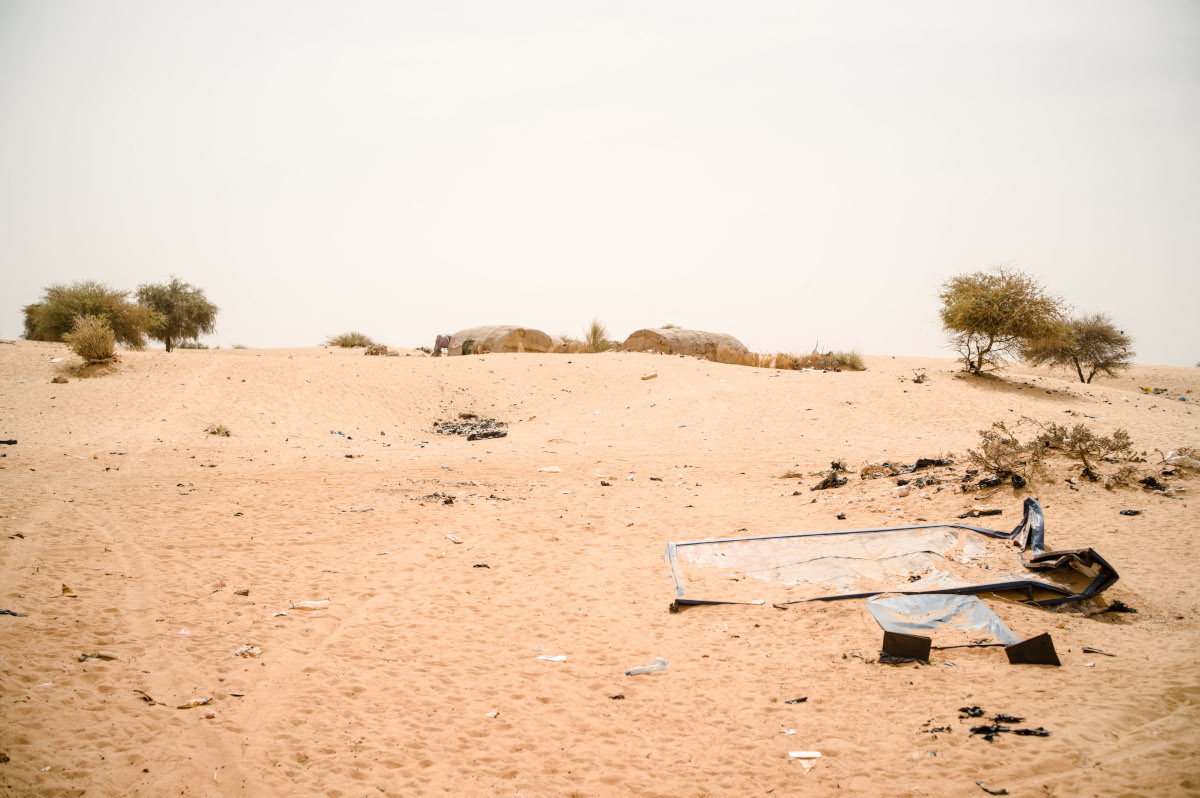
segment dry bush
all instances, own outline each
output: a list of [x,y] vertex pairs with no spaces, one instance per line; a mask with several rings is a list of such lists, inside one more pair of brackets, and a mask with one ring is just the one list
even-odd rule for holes
[[865,370],[865,364],[856,352],[823,353],[815,352],[805,355],[798,355],[786,353],[757,353],[738,350],[722,345],[713,353],[707,356],[708,360],[719,363],[756,368],[768,368],[784,370],[820,369],[838,371],[843,369],[854,370]]
[[[1100,463],[1123,464],[1116,472],[1105,477],[1106,484],[1128,484],[1136,478],[1137,470],[1126,462],[1134,457],[1131,438],[1124,429],[1115,430],[1111,436],[1099,436],[1083,423],[1070,428],[1053,422],[1045,425],[1023,416],[1011,429],[1003,422],[993,423],[991,430],[980,430],[981,443],[978,450],[968,450],[967,457],[972,466],[1002,477],[1017,475],[1027,479],[1043,467],[1046,454],[1056,451],[1077,459],[1083,467],[1083,475],[1094,481],[1101,477],[1094,468]],[[1034,433],[1022,441],[1017,435],[1022,426]]]
[[389,350],[387,346],[382,344],[375,344],[366,348],[363,355],[372,356],[386,356],[389,354]]
[[866,367],[861,355],[855,350],[837,351],[833,353],[833,358],[842,370],[865,371]]
[[114,334],[110,326],[100,317],[92,315],[76,316],[71,331],[64,335],[63,339],[73,351],[88,363],[107,363],[116,357],[114,343]]
[[1122,429],[1115,430],[1111,436],[1097,436],[1087,425],[1080,423],[1070,428],[1053,422],[1047,425],[1036,425],[1042,430],[1038,443],[1047,448],[1059,450],[1078,459],[1084,467],[1085,471],[1094,474],[1093,464],[1101,461],[1116,462],[1129,459],[1133,456],[1132,442],[1127,431]]
[[336,335],[330,336],[324,343],[325,346],[336,346],[344,348],[361,347],[370,347],[376,344],[371,338],[360,332],[352,331]]
[[569,354],[579,354],[591,351],[585,342],[579,340],[568,336],[561,336],[564,342],[560,351]]
[[206,350],[210,348],[207,345],[197,341],[186,341],[172,346],[172,348],[198,350]]
[[231,435],[231,431],[225,425],[219,424],[211,424],[206,430],[207,433],[212,435],[228,437]]
[[249,348],[246,345],[234,343],[231,347],[231,349],[238,350],[244,350]]
[[[967,460],[974,467],[1001,477],[1009,477],[1016,475],[1028,480],[1032,477],[1033,473],[1041,468],[1044,451],[1042,443],[1035,438],[1023,442],[1017,437],[1015,429],[1010,430],[1004,422],[995,422],[990,430],[979,430],[980,446],[978,450],[971,449],[967,450]],[[1014,427],[1019,427],[1024,422],[1018,422]]]

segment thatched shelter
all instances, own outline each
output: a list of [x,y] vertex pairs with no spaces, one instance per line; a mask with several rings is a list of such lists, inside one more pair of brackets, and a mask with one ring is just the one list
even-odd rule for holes
[[674,328],[654,328],[637,330],[628,337],[622,347],[626,351],[655,351],[665,353],[711,357],[716,355],[718,348],[727,347],[734,352],[748,352],[747,347],[733,336],[726,334]]
[[473,342],[470,349],[470,353],[513,353],[517,352],[540,353],[551,351],[552,341],[550,336],[539,330],[511,325],[485,325],[458,331],[450,337],[449,355],[455,356],[464,354],[462,345],[469,341]]

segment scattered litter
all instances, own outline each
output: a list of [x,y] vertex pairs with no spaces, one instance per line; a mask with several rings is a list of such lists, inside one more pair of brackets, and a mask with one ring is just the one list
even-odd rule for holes
[[492,711],[485,713],[485,717],[489,718],[494,719],[498,717],[499,713],[498,711]]
[[[743,603],[764,598],[769,603],[858,598],[887,593],[968,594],[1017,589],[1045,590],[1057,595],[1027,602],[1030,606],[1047,607],[1094,598],[1117,582],[1118,574],[1104,558],[1090,548],[1053,551],[1046,546],[1044,517],[1040,504],[1031,497],[1025,499],[1022,521],[1010,532],[999,532],[953,522],[912,526],[694,540],[667,543],[666,557],[674,584],[673,611],[689,606]],[[1081,573],[1089,577],[1086,583],[1078,578]]]
[[490,567],[487,563],[478,562],[473,565],[473,568],[479,568],[490,569]]
[[956,517],[959,519],[963,519],[1001,515],[1004,512],[1000,509],[992,509],[972,508],[972,509]]
[[1082,647],[1082,653],[1098,654],[1110,657],[1115,657],[1116,655],[1104,651],[1096,648],[1090,647]]
[[1052,734],[1041,727],[1034,729],[1014,729],[1010,727],[994,723],[994,724],[975,726],[971,727],[970,732],[972,736],[979,735],[989,742],[994,742],[996,735],[1003,733],[1012,733],[1021,736],[1032,736],[1047,737]]
[[449,540],[455,544],[462,544],[463,540],[455,535],[449,533],[445,535],[445,539]]
[[[1200,469],[1200,461],[1185,454],[1178,453],[1175,451],[1170,451],[1163,460],[1172,466],[1180,466],[1195,469]],[[1181,401],[1185,399],[1181,396]]]
[[1130,607],[1120,600],[1116,600],[1105,609],[1100,612],[1103,613],[1110,612],[1136,614],[1139,611]]
[[19,613],[8,609],[0,609],[0,615],[5,615],[17,617],[27,617],[27,614],[23,613]]
[[796,729],[781,729],[779,733],[786,735],[792,735],[796,734]]
[[625,675],[629,676],[646,674],[665,670],[669,667],[665,659],[657,656],[650,664],[643,666],[639,666],[626,671]]
[[239,589],[234,591],[235,595],[242,596],[248,596],[249,592],[249,588]]
[[803,766],[807,774],[815,764],[815,760],[821,757],[821,753],[817,751],[790,751],[789,758],[799,761]]
[[273,614],[273,617],[283,616],[287,616],[289,614],[287,610],[283,610]]
[[176,634],[178,635],[185,636],[190,635],[190,630],[186,629],[182,629]]
[[847,479],[839,476],[836,471],[831,471],[826,477],[817,484],[811,487],[810,491],[822,490],[839,487],[846,484]]
[[507,432],[502,431],[508,423],[491,418],[479,418],[476,414],[466,413],[459,413],[459,421],[434,421],[432,430],[433,434],[465,436],[472,440],[506,436]]
[[567,660],[567,656],[565,655],[550,656],[546,655],[538,655],[537,659],[554,662],[562,662]]
[[994,788],[979,780],[978,779],[975,783],[988,794],[997,796],[1008,795],[1008,790],[1004,788]]
[[262,649],[258,647],[249,645],[247,644],[240,647],[234,652],[236,656],[243,657],[256,657],[262,654]]
[[806,696],[788,700],[785,700],[784,704],[797,704],[807,702],[808,698]]
[[622,694],[615,694],[608,697],[612,700],[624,700],[626,697]]
[[957,711],[961,713],[960,718],[973,718],[982,717],[984,713],[983,707],[975,706],[968,707],[962,707]]
[[93,653],[81,653],[78,658],[78,661],[82,662],[92,660],[114,660],[119,659],[118,654],[105,650],[98,650]]
[[909,484],[893,487],[893,498],[901,498],[906,497],[910,494],[911,490]]
[[314,600],[295,602],[291,603],[290,608],[301,610],[316,610],[330,607],[330,600]]
[[66,597],[77,598],[78,596],[72,588],[65,584],[62,583],[60,597]]
[[645,381],[656,378],[658,376],[657,372],[641,376],[641,380]]
[[178,706],[177,709],[187,709],[205,705],[210,703],[214,698],[208,697],[210,698],[196,699],[192,699]]
[[1120,514],[1124,516],[1136,516],[1141,514],[1142,510],[1130,509],[1122,510],[1121,509]]

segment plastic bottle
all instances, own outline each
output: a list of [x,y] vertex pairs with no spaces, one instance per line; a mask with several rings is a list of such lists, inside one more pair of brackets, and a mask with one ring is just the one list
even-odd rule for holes
[[666,670],[668,666],[667,662],[663,658],[659,657],[654,659],[650,665],[636,667],[626,671],[626,675],[639,675]]

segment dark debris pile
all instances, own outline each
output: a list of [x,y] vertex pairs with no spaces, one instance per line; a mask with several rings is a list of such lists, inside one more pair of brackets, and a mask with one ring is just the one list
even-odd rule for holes
[[505,429],[508,423],[491,418],[482,418],[472,413],[460,413],[458,420],[434,421],[431,431],[435,434],[467,436],[469,440],[505,437],[507,433]]

